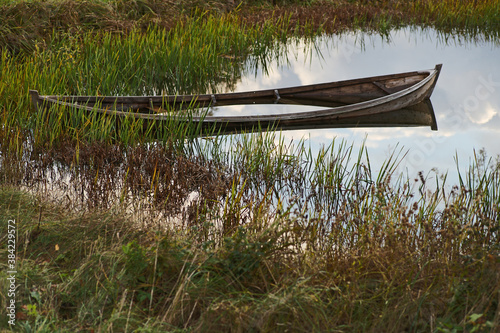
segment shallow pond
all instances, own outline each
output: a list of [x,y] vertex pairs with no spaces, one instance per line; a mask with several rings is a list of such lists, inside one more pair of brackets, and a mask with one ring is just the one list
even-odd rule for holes
[[[480,41],[470,38],[447,36],[428,29],[424,30],[407,28],[393,31],[387,36],[359,33],[353,33],[319,38],[312,43],[292,42],[282,56],[268,63],[265,70],[251,65],[238,83],[235,91],[242,91],[283,87],[316,83],[433,68],[436,64],[443,63],[443,69],[431,99],[437,119],[438,132],[426,127],[321,129],[282,132],[290,140],[307,139],[312,148],[330,144],[333,138],[343,138],[349,143],[359,146],[366,140],[371,163],[375,169],[397,148],[403,147],[407,153],[401,165],[401,170],[407,170],[411,178],[421,171],[425,174],[435,167],[440,173],[450,171],[449,180],[455,183],[457,179],[455,157],[458,156],[461,171],[465,171],[475,153],[484,148],[489,156],[500,155],[500,47],[498,42]],[[228,108],[215,109],[215,113],[232,113],[289,112],[293,106],[239,106]]]

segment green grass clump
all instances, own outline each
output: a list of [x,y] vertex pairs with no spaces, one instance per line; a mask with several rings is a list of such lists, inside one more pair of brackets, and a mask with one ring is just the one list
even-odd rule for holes
[[[23,136],[35,147],[42,145],[49,149],[54,143],[72,140],[118,142],[129,144],[135,141],[168,140],[177,137],[185,137],[200,130],[184,124],[161,124],[162,131],[153,131],[157,124],[144,124],[139,120],[128,120],[117,123],[116,119],[56,108],[43,112],[35,112],[29,98],[28,89],[37,89],[43,95],[135,95],[200,93],[215,92],[223,86],[230,88],[240,76],[245,59],[251,54],[269,53],[277,38],[276,29],[269,27],[263,31],[243,25],[235,15],[228,15],[222,18],[201,14],[195,18],[181,22],[171,30],[150,27],[145,33],[135,30],[123,36],[108,32],[79,34],[67,33],[56,33],[48,40],[36,45],[31,54],[15,55],[4,49],[1,54],[0,73],[3,83],[0,89],[0,118],[2,122],[1,139],[5,145],[17,145],[17,136]],[[21,147],[10,149],[18,152]]]

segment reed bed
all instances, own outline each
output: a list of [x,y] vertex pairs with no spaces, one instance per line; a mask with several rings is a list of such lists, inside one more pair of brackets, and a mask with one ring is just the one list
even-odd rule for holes
[[[94,145],[80,148],[79,166],[61,167],[51,172],[69,175],[66,179],[86,203],[94,202],[97,206],[78,210],[12,189],[4,185],[0,199],[2,225],[11,217],[19,220],[19,271],[24,280],[19,296],[22,328],[40,331],[67,330],[121,331],[146,330],[232,331],[237,330],[282,331],[288,330],[387,331],[423,331],[470,330],[493,332],[500,326],[498,314],[499,257],[500,160],[488,158],[485,152],[478,152],[467,171],[459,171],[461,183],[449,190],[445,180],[434,181],[423,176],[416,179],[397,178],[395,171],[401,157],[399,150],[377,171],[372,170],[365,146],[355,152],[352,146],[337,142],[314,155],[302,142],[284,147],[276,133],[231,138],[227,149],[219,149],[228,142],[216,141],[200,145],[196,156],[182,156],[161,146],[130,147]],[[126,213],[139,198],[144,212],[141,220]],[[115,197],[117,186],[126,186],[120,197]],[[126,200],[128,192],[135,201]]]
[[[83,34],[98,30],[125,34],[134,30],[145,31],[154,25],[169,30],[184,22],[205,12],[224,18],[227,14],[236,15],[248,25],[264,29],[270,22],[279,27],[280,33],[290,33],[309,36],[321,31],[325,33],[336,33],[347,30],[358,29],[375,31],[385,34],[391,29],[403,26],[416,25],[431,27],[446,33],[463,34],[492,39],[498,38],[500,2],[496,0],[468,0],[464,1],[450,0],[436,2],[429,0],[407,1],[371,1],[367,0],[347,1],[312,0],[307,2],[294,0],[231,1],[227,0],[202,1],[196,0],[170,1],[145,0],[141,1],[117,0],[84,1],[60,0],[43,1],[5,0],[0,3],[0,49],[8,49],[13,53],[32,52],[37,44],[49,39],[53,31]],[[290,24],[281,25],[284,20]]]
[[196,128],[186,129],[186,125],[182,123],[172,126],[162,126],[170,129],[170,133],[151,130],[155,125],[146,128],[137,120],[124,121],[118,125],[114,119],[76,112],[66,112],[60,108],[34,114],[28,95],[28,89],[38,89],[42,94],[77,95],[146,95],[216,92],[221,90],[230,89],[241,73],[245,59],[252,53],[257,57],[261,54],[269,54],[276,43],[276,30],[270,27],[263,32],[254,28],[245,28],[236,16],[228,16],[224,19],[202,14],[195,19],[179,23],[175,29],[150,28],[144,33],[135,30],[122,37],[111,32],[91,33],[83,35],[67,33],[55,33],[50,40],[35,46],[35,51],[28,55],[14,55],[7,50],[2,51],[0,72],[3,82],[0,90],[2,133],[6,145],[13,145],[14,137],[23,136],[35,147],[43,144],[49,148],[56,142],[95,140],[130,144],[135,141],[168,140],[170,136],[194,136]]

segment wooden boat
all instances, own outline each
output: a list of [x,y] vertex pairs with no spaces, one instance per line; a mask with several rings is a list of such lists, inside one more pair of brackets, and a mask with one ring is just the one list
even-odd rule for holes
[[[260,90],[256,91],[215,94],[160,96],[42,96],[35,90],[29,90],[33,105],[40,110],[55,105],[59,105],[88,112],[94,112],[121,117],[133,117],[155,122],[170,121],[176,118],[181,121],[201,122],[204,127],[216,127],[229,132],[259,128],[273,127],[286,129],[299,127],[303,128],[316,127],[322,124],[338,125],[342,127],[357,126],[369,123],[383,125],[384,121],[391,123],[390,118],[398,110],[406,110],[429,99],[438,79],[442,65],[438,64],[434,69],[378,76],[334,82],[278,89]],[[195,107],[218,106],[245,104],[273,104],[271,103],[319,106],[328,108],[306,112],[296,112],[280,114],[234,116],[200,115],[187,116],[173,112],[186,106]],[[399,119],[400,124],[412,122]],[[434,123],[431,127],[436,128],[433,114]]]

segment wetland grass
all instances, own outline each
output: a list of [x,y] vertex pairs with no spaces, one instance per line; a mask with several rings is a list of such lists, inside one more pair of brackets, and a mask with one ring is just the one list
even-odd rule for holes
[[127,0],[74,1],[70,0],[33,1],[15,0],[5,0],[0,3],[0,49],[7,49],[14,53],[32,52],[38,44],[48,40],[53,31],[59,32],[69,32],[74,35],[79,35],[94,31],[106,31],[121,34],[126,34],[134,30],[146,31],[152,26],[163,28],[167,30],[173,29],[181,22],[188,22],[206,12],[221,18],[236,16],[246,25],[265,31],[268,26],[275,26],[274,33],[310,36],[322,32],[328,34],[357,29],[374,31],[385,34],[391,29],[411,25],[416,25],[434,28],[440,32],[463,35],[472,35],[478,38],[498,39],[500,6],[500,0],[469,0],[461,1],[451,0],[439,1],[425,0],[407,1],[369,0],[347,1],[312,0],[307,2],[294,0],[272,1],[244,1],[234,7],[235,2],[225,0],[205,1],[192,0],[174,1],[145,0],[140,2]]
[[[158,147],[131,148],[126,155],[116,151],[114,160],[128,167],[112,167],[110,151],[100,145],[81,149],[80,166],[70,184],[84,185],[85,200],[103,203],[105,193],[113,193],[117,185],[127,183],[135,197],[150,198],[149,212],[141,224],[127,214],[123,203],[108,202],[109,206],[72,213],[46,200],[3,186],[0,197],[2,225],[11,217],[19,221],[18,271],[23,277],[23,286],[19,288],[20,326],[41,331],[102,330],[176,330],[211,331],[255,330],[264,331],[287,330],[391,331],[422,331],[471,330],[493,332],[499,327],[499,189],[499,162],[478,153],[469,170],[459,175],[463,182],[449,192],[442,181],[427,197],[412,196],[416,190],[427,194],[432,178],[392,180],[398,160],[397,152],[376,175],[372,169],[364,147],[356,154],[345,144],[327,147],[311,160],[311,152],[301,143],[280,151],[280,141],[270,133],[259,139],[251,137],[232,143],[239,153],[209,158],[182,157]],[[273,165],[277,171],[258,180],[268,165]],[[301,189],[290,184],[309,174]],[[154,220],[153,207],[163,212]],[[192,191],[199,193],[194,200],[187,199]],[[116,159],[122,154],[128,161]],[[208,152],[213,148],[200,147]],[[286,202],[294,194],[296,199]]]
[[0,90],[0,107],[3,136],[7,141],[15,132],[29,137],[33,146],[44,145],[49,147],[56,141],[78,140],[119,141],[126,145],[141,141],[166,140],[181,136],[191,137],[199,130],[182,124],[162,127],[171,129],[171,134],[146,129],[136,120],[129,120],[117,125],[113,119],[75,112],[69,112],[55,108],[44,112],[34,113],[27,93],[29,89],[37,89],[45,94],[104,95],[134,95],[200,93],[215,92],[223,84],[229,89],[239,77],[245,60],[251,52],[267,54],[276,43],[276,31],[270,27],[263,32],[257,29],[243,27],[236,16],[228,16],[223,20],[207,14],[191,20],[180,22],[175,29],[150,28],[144,33],[135,30],[123,36],[107,32],[83,34],[56,33],[43,45],[37,46],[30,55],[14,55],[6,50],[2,51],[0,72],[2,79]]
[[[180,21],[162,21],[161,9],[148,2],[106,2],[106,12],[130,13],[127,26],[119,15],[99,21],[100,10],[78,13],[69,6],[68,17],[77,23],[64,26],[61,15],[46,23],[49,32],[24,26],[15,31],[1,20],[10,48],[2,47],[0,98],[0,227],[5,229],[9,218],[18,221],[18,329],[26,331],[48,332],[101,331],[367,331],[410,332],[497,331],[500,326],[500,239],[500,160],[487,158],[485,151],[476,153],[468,171],[458,170],[460,183],[450,189],[445,177],[433,179],[422,174],[414,180],[395,174],[404,152],[398,149],[375,171],[364,145],[357,152],[351,144],[336,141],[314,154],[304,141],[289,144],[276,132],[221,137],[212,132],[199,139],[200,128],[175,123],[158,129],[134,119],[117,122],[112,118],[54,108],[34,114],[27,91],[35,87],[44,94],[124,94],[209,92],[236,81],[248,56],[265,64],[277,42],[285,42],[302,12],[294,6],[269,8],[272,20],[264,19],[268,7],[250,20],[243,5],[237,13],[221,14],[222,8],[203,13],[186,4]],[[374,4],[364,2],[332,4],[350,19],[348,8],[357,8],[366,14],[356,16],[360,26],[384,16],[386,1],[377,2],[378,10],[368,15]],[[397,2],[384,26],[406,21],[395,14],[406,6]],[[464,15],[474,10],[466,0],[449,7]],[[449,8],[429,3],[425,10],[435,15]],[[6,288],[6,265],[1,261],[0,288]],[[23,16],[34,12],[18,10],[12,19],[30,23]],[[467,23],[483,28],[484,21],[472,19]],[[497,4],[478,2],[481,11]],[[16,37],[16,32],[29,32],[27,40]],[[6,307],[7,298],[0,292],[0,307]],[[7,258],[7,247],[0,246],[0,255]],[[311,1],[312,10],[327,9]],[[405,5],[416,7],[424,2],[415,1]],[[33,8],[52,4],[34,2]],[[324,32],[330,28],[318,18]],[[428,25],[437,19],[429,14]]]

